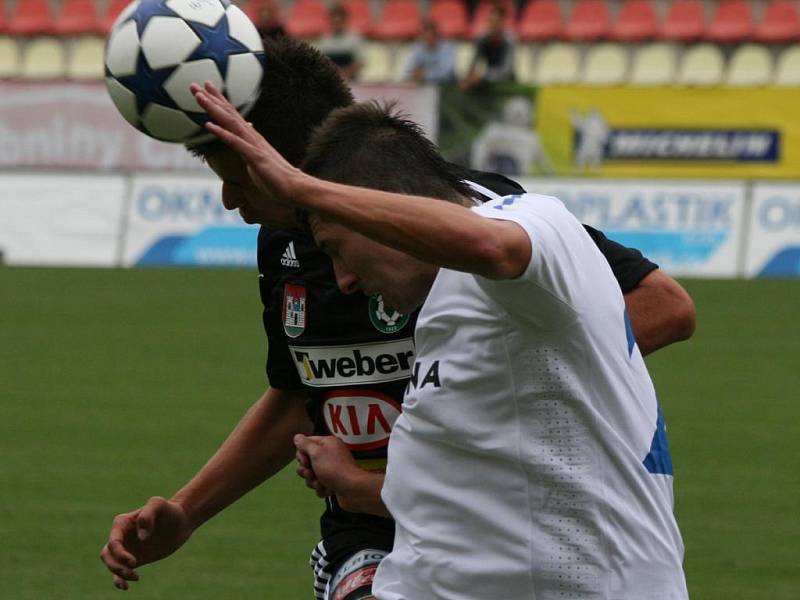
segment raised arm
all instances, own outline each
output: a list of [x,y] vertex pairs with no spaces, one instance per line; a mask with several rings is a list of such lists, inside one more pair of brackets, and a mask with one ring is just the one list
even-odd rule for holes
[[305,411],[305,392],[287,392],[270,388],[249,410],[218,450],[191,480],[170,499],[154,496],[142,508],[116,516],[108,540],[101,552],[101,559],[112,573],[115,586],[127,590],[129,581],[137,581],[139,577],[136,568],[169,556],[184,544],[199,526],[287,465],[295,455],[293,436],[299,433],[309,433],[313,427]]
[[529,262],[531,254],[530,240],[522,229],[514,223],[482,218],[462,206],[453,203],[338,184],[311,177],[291,165],[259,134],[247,123],[213,85],[208,82],[204,92],[197,85],[192,88],[198,101],[215,120],[206,127],[247,161],[249,174],[264,193],[256,200],[267,208],[274,201],[289,203],[312,212],[327,221],[340,224],[369,238],[426,262],[495,279],[513,278],[520,274]]

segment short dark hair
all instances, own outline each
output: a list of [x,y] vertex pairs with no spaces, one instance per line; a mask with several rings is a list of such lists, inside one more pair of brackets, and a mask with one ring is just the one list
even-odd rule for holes
[[490,12],[496,14],[501,18],[505,17],[507,13],[506,7],[499,2],[492,4]]
[[398,111],[395,103],[381,104],[374,100],[335,110],[314,133],[301,168],[310,175],[330,181],[392,192],[431,197],[458,203],[470,195],[470,190],[462,180],[463,170],[447,162],[417,124]]
[[329,10],[329,16],[340,16],[346,20],[349,16],[348,11],[343,5],[339,4],[333,4]]
[[[246,118],[254,127],[287,160],[294,165],[300,164],[304,157],[307,144],[314,129],[336,108],[347,106],[353,103],[352,92],[333,63],[309,44],[282,37],[277,39],[264,39],[264,73],[258,98]],[[225,147],[221,142],[215,139],[209,142],[188,148],[192,153],[205,158]]]

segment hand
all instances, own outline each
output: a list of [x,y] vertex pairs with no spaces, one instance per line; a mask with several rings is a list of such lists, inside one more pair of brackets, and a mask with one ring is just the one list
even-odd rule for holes
[[335,494],[340,507],[346,511],[367,513],[387,517],[391,516],[380,498],[384,477],[383,473],[373,473],[360,468],[343,442],[334,436],[307,436],[299,434],[294,436],[294,442],[297,449],[298,474],[306,480],[306,484],[317,492],[317,496],[327,496]]
[[319,481],[313,469],[310,456],[305,451],[298,449],[296,453],[296,459],[298,464],[296,472],[299,476],[305,480],[306,486],[315,491],[318,497],[323,498],[332,495],[331,491]]
[[139,581],[139,575],[134,569],[140,566],[157,561],[172,554],[188,540],[193,531],[186,513],[180,505],[160,497],[152,497],[143,507],[134,511],[117,515],[114,519],[108,541],[101,551],[100,558],[113,575],[113,582],[118,589],[128,590],[128,581]]
[[293,193],[299,185],[310,178],[283,158],[242,116],[212,83],[207,81],[202,89],[198,84],[191,84],[190,89],[200,106],[214,119],[206,124],[206,128],[213,133],[224,143],[240,155],[247,165],[247,171],[252,181],[263,194],[260,198],[260,206],[253,206],[257,210],[269,211],[270,204],[277,202],[290,204]]
[[359,487],[366,472],[359,467],[343,442],[334,436],[306,436],[298,434],[294,438],[298,464],[297,473],[306,480],[306,485],[316,491],[319,498],[335,494],[340,505],[346,510],[351,496],[357,495]]

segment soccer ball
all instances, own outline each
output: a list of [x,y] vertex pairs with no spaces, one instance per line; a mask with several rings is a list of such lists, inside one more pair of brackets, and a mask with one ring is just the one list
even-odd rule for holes
[[135,0],[123,10],[114,24],[106,44],[105,55],[106,84],[112,100],[124,118],[135,127],[150,136],[164,141],[194,144],[209,140],[214,137],[203,128],[209,118],[190,92],[190,84],[212,81],[242,114],[246,114],[255,102],[263,73],[263,47],[260,36],[252,23],[240,9],[226,0]]

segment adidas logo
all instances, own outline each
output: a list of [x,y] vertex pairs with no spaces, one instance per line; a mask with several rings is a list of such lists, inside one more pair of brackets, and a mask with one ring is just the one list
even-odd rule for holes
[[289,242],[289,243],[284,251],[280,261],[282,265],[287,267],[300,268],[300,263],[296,256],[293,241]]

